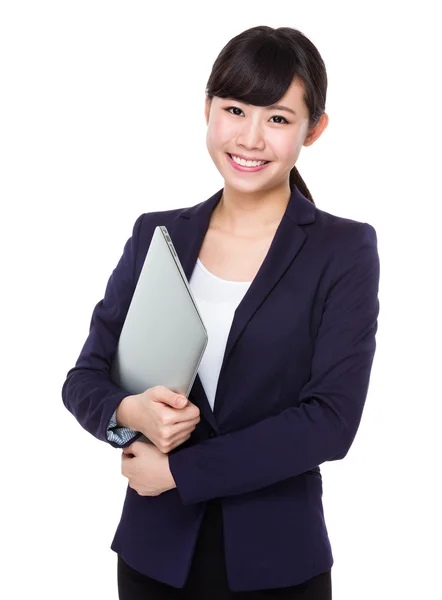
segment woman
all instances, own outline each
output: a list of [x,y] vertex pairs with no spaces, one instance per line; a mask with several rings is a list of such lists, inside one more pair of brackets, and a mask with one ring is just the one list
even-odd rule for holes
[[[226,45],[213,65],[206,92],[207,148],[224,181],[224,187],[204,202],[189,208],[143,214],[138,218],[120,260],[108,282],[104,298],[95,306],[88,337],[74,368],[69,371],[62,391],[63,401],[83,427],[98,438],[122,449],[122,472],[129,480],[123,511],[111,548],[118,554],[119,599],[164,598],[210,599],[245,598],[330,599],[333,557],[323,514],[320,464],[345,457],[353,441],[363,412],[376,345],[379,269],[376,234],[373,226],[318,210],[295,166],[301,148],[316,141],[329,123],[325,110],[327,79],[324,64],[315,46],[297,29],[258,26],[243,32]],[[155,226],[166,224],[208,329],[209,343],[185,407],[179,405],[179,395],[160,386],[129,396],[109,380],[109,370],[121,330]],[[154,443],[148,444],[136,440],[143,432]]]

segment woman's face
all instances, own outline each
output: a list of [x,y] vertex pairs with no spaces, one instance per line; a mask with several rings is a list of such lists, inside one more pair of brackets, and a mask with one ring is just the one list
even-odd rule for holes
[[[209,153],[216,166],[228,185],[244,192],[252,192],[256,190],[269,189],[288,181],[289,174],[296,162],[303,145],[310,145],[320,134],[327,124],[323,122],[322,131],[317,131],[318,125],[308,134],[308,110],[303,101],[303,87],[295,80],[274,108],[256,106],[229,99],[214,97],[210,103],[206,97],[205,114],[207,126],[206,142]],[[227,154],[237,155],[251,159],[271,161],[261,170],[244,172],[236,169],[231,163]]]

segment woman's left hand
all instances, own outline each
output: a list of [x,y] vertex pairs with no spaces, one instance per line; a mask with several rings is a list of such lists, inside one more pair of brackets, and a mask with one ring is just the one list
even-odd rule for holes
[[121,473],[128,478],[130,487],[136,490],[139,495],[144,496],[157,496],[164,492],[175,488],[176,484],[169,467],[169,456],[157,449],[155,445],[144,442],[136,441],[130,445],[122,449]]

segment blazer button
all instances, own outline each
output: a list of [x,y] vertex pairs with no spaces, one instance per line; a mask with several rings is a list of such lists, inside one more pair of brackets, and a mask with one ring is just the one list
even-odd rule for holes
[[210,439],[211,438],[213,438],[217,435],[215,431],[211,431],[209,434]]

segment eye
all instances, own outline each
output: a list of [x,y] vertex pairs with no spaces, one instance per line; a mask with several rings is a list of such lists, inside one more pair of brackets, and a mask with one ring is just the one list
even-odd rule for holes
[[[282,119],[286,122],[284,123],[277,122],[276,124],[289,124],[289,121],[283,117],[279,115],[274,115],[272,118]],[[231,107],[224,108],[223,110],[230,112],[231,109],[238,110],[241,112],[243,112],[239,107],[233,106],[229,106]],[[234,113],[229,113],[232,114]],[[235,115],[238,116],[240,115]]]

